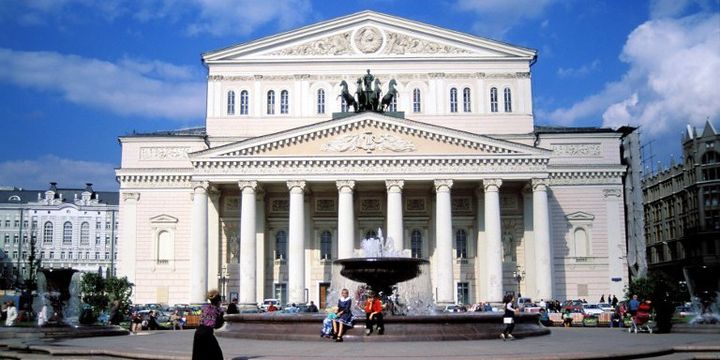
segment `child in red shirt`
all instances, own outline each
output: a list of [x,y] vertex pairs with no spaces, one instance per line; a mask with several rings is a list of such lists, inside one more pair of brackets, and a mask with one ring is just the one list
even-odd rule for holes
[[371,291],[368,294],[367,298],[365,302],[364,308],[366,316],[366,337],[373,333],[373,326],[377,327],[378,332],[379,336],[384,334],[384,325],[382,309],[382,304],[380,300],[376,297],[375,293]]

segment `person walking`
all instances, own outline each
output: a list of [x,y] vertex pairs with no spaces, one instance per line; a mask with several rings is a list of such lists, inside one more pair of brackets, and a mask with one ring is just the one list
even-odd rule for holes
[[12,301],[8,301],[6,310],[7,314],[6,317],[5,326],[9,327],[14,326],[15,320],[17,319],[18,315],[17,309]]
[[637,295],[633,295],[631,300],[629,301],[628,312],[631,316],[635,316],[638,310],[640,303],[640,302]]
[[503,309],[504,307],[503,323],[505,324],[505,328],[500,336],[504,341],[508,339],[514,339],[512,332],[514,330],[515,320],[515,314],[517,310],[514,305],[515,298],[513,294],[505,295]]
[[200,323],[196,330],[194,335],[192,357],[193,360],[223,360],[223,353],[214,335],[214,329],[220,328],[224,322],[222,310],[220,306],[221,298],[217,290],[212,290],[207,293],[207,298],[210,303],[202,307]]

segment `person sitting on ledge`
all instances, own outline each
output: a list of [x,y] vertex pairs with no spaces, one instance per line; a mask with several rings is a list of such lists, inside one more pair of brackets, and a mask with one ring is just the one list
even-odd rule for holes
[[333,337],[336,342],[342,342],[344,333],[350,328],[353,328],[354,325],[352,313],[352,299],[350,298],[348,289],[342,289],[341,296],[338,300],[337,311],[336,313],[337,317],[333,322]]
[[366,316],[366,336],[371,335],[373,331],[373,327],[376,326],[379,335],[384,335],[384,325],[382,309],[382,304],[373,291],[369,291],[365,304],[364,309]]

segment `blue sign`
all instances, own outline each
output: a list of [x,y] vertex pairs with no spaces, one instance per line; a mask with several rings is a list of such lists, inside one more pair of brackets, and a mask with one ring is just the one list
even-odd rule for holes
[[620,277],[614,277],[610,279],[614,282],[618,282],[622,281],[622,278]]

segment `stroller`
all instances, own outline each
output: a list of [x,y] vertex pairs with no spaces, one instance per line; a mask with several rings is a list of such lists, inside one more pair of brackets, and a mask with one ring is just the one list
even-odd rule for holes
[[646,301],[639,306],[637,312],[632,318],[632,323],[628,330],[629,333],[647,332],[652,334],[655,325],[653,316],[651,312],[652,308],[650,304],[650,301]]

